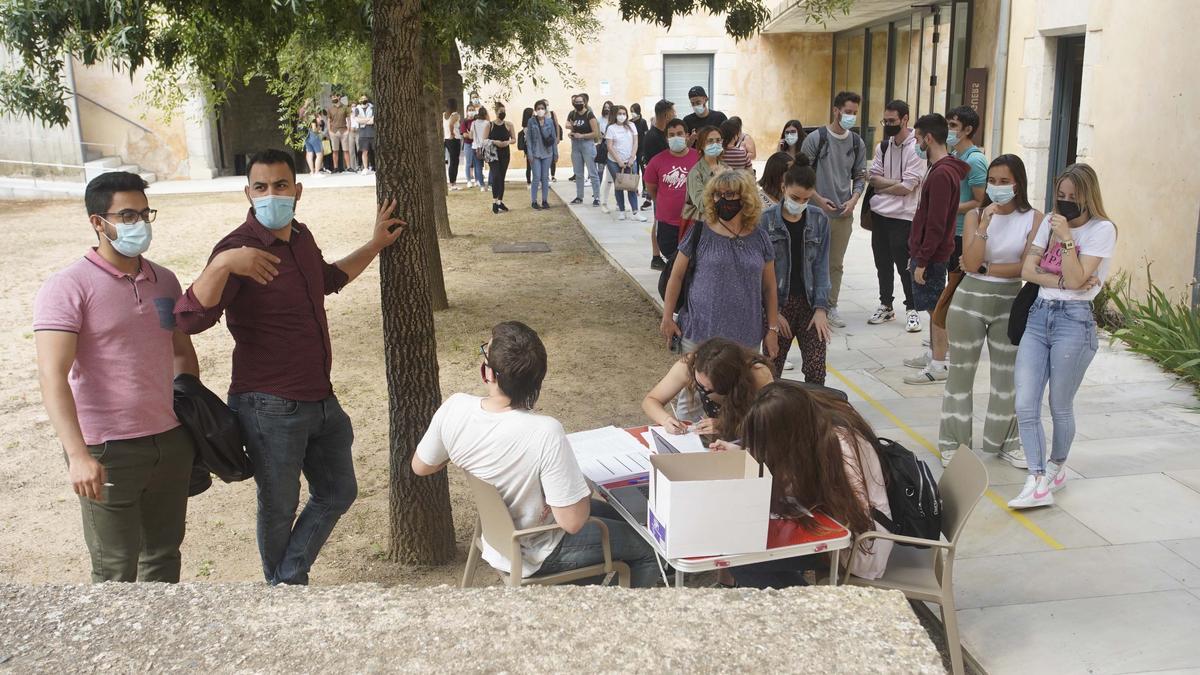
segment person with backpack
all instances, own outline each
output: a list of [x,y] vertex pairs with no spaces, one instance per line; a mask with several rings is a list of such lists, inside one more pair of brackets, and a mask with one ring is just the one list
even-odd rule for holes
[[831,281],[829,324],[842,329],[846,324],[839,316],[837,308],[843,273],[843,263],[852,231],[854,212],[865,189],[866,163],[865,142],[851,129],[856,126],[861,97],[856,92],[841,91],[833,99],[833,121],[805,138],[801,147],[817,174],[817,204],[825,209],[831,225],[830,277]]
[[[762,387],[741,424],[742,447],[772,472],[771,513],[803,520],[811,518],[806,509],[817,508],[848,528],[854,537],[869,531],[886,530],[880,519],[890,519],[892,514],[881,456],[874,446],[875,434],[866,420],[849,403],[830,392],[787,381],[777,381]],[[818,554],[735,567],[731,571],[738,586],[754,588],[780,588],[805,585],[804,572],[828,567],[825,555]],[[864,579],[879,579],[884,573],[894,543],[878,539],[862,543],[847,571]],[[718,441],[713,444],[715,450],[742,449],[732,442]]]

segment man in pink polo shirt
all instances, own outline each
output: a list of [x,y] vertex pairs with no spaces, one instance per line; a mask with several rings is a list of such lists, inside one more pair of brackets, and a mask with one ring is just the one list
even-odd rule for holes
[[141,256],[150,245],[155,210],[147,208],[146,183],[134,173],[110,172],[91,180],[85,191],[85,208],[99,245],[45,281],[34,303],[34,324],[38,370],[45,408],[66,455],[69,479],[81,505],[84,535],[91,556],[93,581],[179,581],[181,543],[184,536],[189,479],[194,453],[192,439],[173,413],[173,378],[179,372],[200,373],[191,339],[175,327],[173,307],[182,290],[173,272]]

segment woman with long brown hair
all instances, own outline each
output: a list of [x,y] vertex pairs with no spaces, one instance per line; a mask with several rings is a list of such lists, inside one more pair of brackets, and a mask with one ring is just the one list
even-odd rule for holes
[[[744,448],[773,473],[771,512],[781,516],[809,520],[805,510],[820,510],[847,527],[854,536],[883,527],[873,520],[872,508],[891,516],[880,460],[872,442],[875,437],[872,428],[850,404],[834,395],[793,382],[779,381],[766,385],[758,394],[741,425]],[[732,573],[739,586],[760,588],[804,585],[803,571],[826,566],[823,555],[773,561],[733,568]],[[866,579],[879,578],[884,572],[893,543],[879,539],[863,543],[848,572]],[[723,450],[736,448],[731,443],[719,442]]]
[[[749,409],[757,392],[774,380],[772,367],[763,356],[725,338],[712,338],[700,344],[695,351],[684,355],[646,396],[642,404],[643,410],[654,423],[663,427],[672,435],[688,432],[687,423],[695,423],[692,430],[704,435],[713,435],[726,440],[739,438],[741,421]],[[666,405],[687,396],[689,404],[685,410],[668,411]]]

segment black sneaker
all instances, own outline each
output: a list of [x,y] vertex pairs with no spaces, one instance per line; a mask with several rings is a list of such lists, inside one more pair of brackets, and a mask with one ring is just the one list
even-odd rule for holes
[[576,175],[572,175],[568,180],[572,182],[576,181]]
[[502,202],[498,205],[500,211],[503,212],[509,212],[510,209]]
[[535,202],[531,202],[531,208],[535,210],[541,210],[541,207]]
[[656,255],[652,257],[650,265],[651,269],[660,271],[666,269],[666,263],[661,256]]
[[584,199],[577,197],[569,203],[575,205],[582,204]]
[[549,209],[550,207],[549,203],[547,201],[543,201],[541,204],[541,208],[544,209]]
[[592,204],[593,207],[599,207],[600,205],[600,201],[598,198],[594,198]]
[[495,203],[493,203],[492,208],[492,212],[493,214],[497,214],[500,212],[499,205]]
[[643,202],[640,208],[642,210],[647,210],[651,207],[651,203],[648,199],[644,201]]

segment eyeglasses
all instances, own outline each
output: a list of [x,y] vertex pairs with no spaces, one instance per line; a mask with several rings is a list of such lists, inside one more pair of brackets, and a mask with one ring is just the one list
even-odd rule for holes
[[139,212],[131,209],[125,209],[119,212],[111,213],[104,213],[96,214],[103,217],[108,216],[119,216],[121,224],[131,225],[141,220],[150,223],[156,219],[157,210],[148,208]]
[[726,199],[729,200],[741,199],[741,193],[737,191],[715,191],[713,194],[714,200]]

